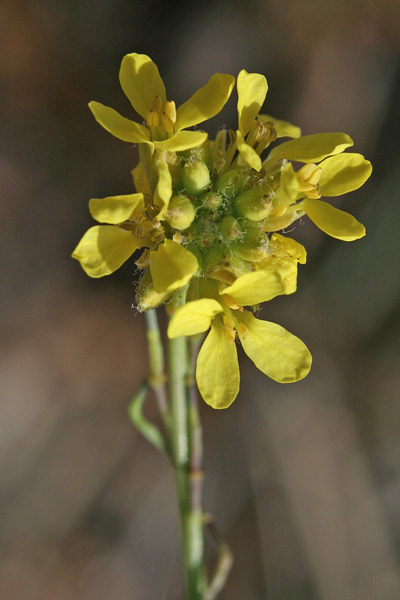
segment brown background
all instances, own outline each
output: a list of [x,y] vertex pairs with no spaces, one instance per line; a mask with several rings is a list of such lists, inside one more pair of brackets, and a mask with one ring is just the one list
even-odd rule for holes
[[[202,405],[206,451],[206,509],[213,513],[236,558],[235,568],[221,600],[397,600],[400,596],[400,372],[399,368],[400,86],[399,53],[400,7],[398,1],[260,0],[200,3],[114,0],[1,1],[0,68],[1,305],[0,322],[2,342],[0,425],[0,598],[6,600],[173,600],[180,597],[177,525],[171,475],[166,461],[141,439],[128,422],[126,408],[147,367],[143,317],[130,308],[134,298],[134,263],[129,261],[117,274],[99,281],[89,280],[69,254],[91,222],[87,208],[88,198],[131,192],[130,170],[137,161],[136,150],[101,130],[86,106],[93,98],[134,117],[117,81],[121,56],[132,51],[148,53],[158,64],[171,98],[182,103],[216,71],[238,73],[241,68],[266,74],[270,86],[265,111],[301,125],[305,134],[323,131],[347,131],[356,141],[355,149],[373,161],[374,175],[363,189],[337,201],[367,225],[368,236],[352,245],[329,239],[306,221],[297,226],[293,236],[307,244],[310,259],[301,269],[298,294],[269,303],[262,312],[306,340],[315,358],[312,372],[304,382],[285,387],[266,380],[242,355],[242,390],[231,409],[218,413]],[[235,125],[235,102],[211,123],[211,134],[222,124]]]

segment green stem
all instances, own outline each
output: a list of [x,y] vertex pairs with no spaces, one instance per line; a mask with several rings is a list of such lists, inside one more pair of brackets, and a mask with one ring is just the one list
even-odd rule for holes
[[[187,388],[186,383],[188,359],[187,339],[183,337],[168,340],[169,409],[170,413],[170,428],[172,457],[176,483],[183,541],[183,546],[186,586],[186,600],[202,600],[205,590],[205,583],[203,557],[203,516],[200,503],[201,493],[194,505],[193,500],[193,481],[196,474],[191,472],[191,447],[190,424],[193,417],[189,417]],[[175,307],[185,302],[185,294],[180,291],[175,295],[174,301]]]
[[164,352],[158,322],[156,310],[152,309],[145,312],[147,327],[147,336],[149,353],[150,371],[148,381],[154,393],[159,410],[161,416],[165,425],[167,424],[168,415],[167,411],[168,407],[165,383],[166,379],[165,375]]

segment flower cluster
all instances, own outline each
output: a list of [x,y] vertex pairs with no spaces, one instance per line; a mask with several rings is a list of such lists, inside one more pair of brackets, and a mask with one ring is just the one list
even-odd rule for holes
[[[279,233],[305,214],[325,233],[340,240],[353,241],[365,235],[365,228],[351,215],[320,199],[340,195],[358,189],[371,175],[371,165],[361,154],[345,152],[354,143],[347,134],[331,133],[302,136],[299,127],[259,112],[264,102],[268,87],[264,76],[242,70],[237,77],[238,123],[236,131],[221,129],[212,141],[205,132],[189,130],[217,114],[228,101],[236,81],[230,74],[216,74],[186,102],[176,109],[174,101],[168,101],[164,84],[155,65],[148,56],[133,53],[124,57],[120,71],[120,83],[133,108],[143,118],[143,124],[132,121],[98,102],[91,102],[89,106],[97,121],[108,131],[121,140],[139,145],[140,162],[132,172],[136,193],[89,200],[89,211],[98,224],[86,232],[72,254],[90,277],[101,277],[112,273],[140,249],[135,263],[143,272],[138,288],[137,302],[141,311],[153,308],[168,300],[176,290],[186,289],[186,302],[174,311],[168,327],[168,337],[197,335],[211,329],[202,346],[197,361],[196,376],[199,389],[206,402],[215,408],[225,408],[233,402],[239,390],[239,369],[235,342],[238,337],[246,353],[261,371],[276,381],[284,383],[298,381],[306,376],[311,366],[311,355],[303,342],[277,324],[257,319],[253,314],[261,303],[283,294],[296,292],[297,265],[306,263],[306,251],[300,243]],[[285,137],[291,140],[269,147],[278,139]]]

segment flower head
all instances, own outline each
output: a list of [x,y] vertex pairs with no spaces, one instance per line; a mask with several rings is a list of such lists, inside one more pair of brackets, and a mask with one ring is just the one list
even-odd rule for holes
[[[371,174],[371,164],[362,155],[345,151],[354,143],[345,133],[326,133],[302,136],[299,127],[260,112],[269,86],[264,76],[242,70],[237,79],[238,103],[238,126],[236,131],[221,129],[212,141],[205,133],[186,129],[215,115],[229,99],[234,82],[233,76],[217,74],[176,111],[174,102],[167,100],[164,84],[154,63],[146,55],[130,54],[123,58],[120,73],[121,85],[133,107],[144,119],[144,125],[125,119],[112,109],[95,102],[89,105],[99,123],[118,138],[139,144],[140,163],[132,172],[136,193],[90,200],[89,209],[98,224],[85,233],[72,254],[90,277],[110,275],[136,252],[136,264],[142,271],[136,301],[141,311],[153,308],[168,300],[176,290],[187,287],[187,303],[174,311],[168,332],[170,337],[203,333],[211,329],[199,353],[196,372],[199,389],[207,402],[217,408],[224,408],[234,400],[239,388],[239,375],[235,340],[239,339],[246,353],[262,372],[282,383],[298,381],[307,375],[312,357],[304,343],[277,324],[259,320],[254,315],[260,303],[297,291],[297,265],[306,263],[306,252],[302,245],[280,232],[306,214],[324,233],[344,241],[353,241],[365,235],[365,228],[351,215],[330,205],[320,198],[342,195],[361,187]],[[270,149],[270,145],[283,137],[293,138]]]

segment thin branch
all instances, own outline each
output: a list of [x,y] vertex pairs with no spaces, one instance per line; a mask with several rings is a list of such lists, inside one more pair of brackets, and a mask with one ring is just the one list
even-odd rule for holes
[[144,437],[154,446],[159,450],[163,452],[167,452],[167,446],[166,439],[157,426],[150,422],[143,414],[143,406],[146,399],[149,388],[149,384],[147,380],[144,380],[129,404],[128,411],[129,418]]

